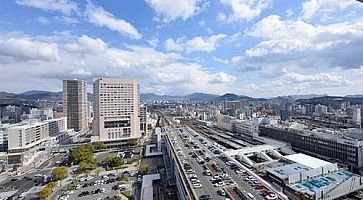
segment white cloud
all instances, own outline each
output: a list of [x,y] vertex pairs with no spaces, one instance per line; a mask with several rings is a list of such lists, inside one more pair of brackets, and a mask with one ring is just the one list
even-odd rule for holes
[[217,17],[218,20],[221,21],[227,20],[228,22],[239,21],[248,21],[260,16],[261,12],[266,9],[270,7],[272,4],[272,0],[220,0],[221,3],[226,6],[230,7],[232,10],[232,14],[228,16],[223,13],[219,13]]
[[165,46],[166,50],[171,51],[185,51],[188,53],[196,51],[200,51],[209,52],[214,51],[218,46],[218,42],[222,39],[226,37],[228,35],[222,34],[216,34],[218,35],[213,35],[209,37],[203,37],[199,36],[195,37],[190,40],[188,40],[185,38],[179,38],[174,41],[173,39],[167,39],[165,42]]
[[81,76],[90,76],[93,74],[89,71],[86,71],[86,70],[82,68],[77,68],[79,69],[76,69],[72,71],[71,72],[72,75]]
[[276,63],[288,61],[295,62],[298,66],[317,67],[334,67],[351,68],[358,67],[363,61],[363,59],[360,55],[359,47],[363,42],[363,21],[354,22],[334,23],[326,25],[313,25],[300,20],[296,21],[290,20],[283,21],[279,16],[273,15],[263,19],[253,27],[247,35],[255,37],[262,38],[261,42],[245,51],[246,57],[252,61],[267,63]]
[[302,3],[302,10],[301,17],[304,19],[308,20],[318,15],[328,15],[338,10],[342,10],[351,7],[362,7],[361,3],[355,0],[327,0],[329,1],[321,0],[308,0]]
[[141,39],[142,35],[138,32],[136,28],[129,23],[122,19],[117,18],[112,14],[106,11],[101,7],[97,7],[93,4],[89,4],[87,7],[85,14],[89,22],[101,27],[106,27],[111,30],[119,32],[121,34],[137,39]]
[[216,57],[212,57],[213,61],[218,62],[224,64],[229,64],[229,60],[228,59],[224,59]]
[[66,16],[55,16],[51,17],[39,16],[36,20],[41,24],[48,25],[52,23],[70,24],[76,24],[80,22],[75,18],[70,17]]
[[16,3],[20,5],[32,7],[40,9],[47,11],[57,11],[62,13],[66,15],[71,15],[73,11],[77,13],[79,9],[77,3],[74,2],[70,0],[16,0]]
[[[1,39],[0,54],[0,60],[4,61],[3,57],[11,58],[7,62],[0,65],[0,69],[8,69],[8,74],[0,73],[0,80],[9,80],[5,77],[11,76],[14,81],[0,87],[4,90],[16,91],[31,89],[47,89],[56,90],[61,89],[61,80],[69,78],[78,78],[87,80],[88,83],[92,83],[92,77],[106,76],[135,78],[141,80],[142,92],[156,92],[170,94],[175,94],[175,90],[181,94],[204,91],[204,92],[223,93],[228,91],[228,86],[234,82],[235,77],[223,72],[213,72],[197,63],[189,62],[179,54],[170,52],[166,53],[158,51],[152,48],[139,46],[127,46],[123,49],[113,47],[101,39],[92,37],[86,35],[82,35],[74,38],[68,37],[63,41],[58,38],[55,41],[48,37],[48,41],[43,41],[27,36],[10,36],[5,39]],[[18,78],[25,82],[30,82],[33,84],[17,84]]]
[[172,0],[174,1],[166,0],[145,0],[148,5],[152,8],[154,9],[158,16],[156,20],[168,23],[169,22],[176,20],[177,18],[181,18],[184,21],[200,12],[206,7],[208,3],[203,0]]
[[233,83],[236,79],[237,78],[224,72],[220,72],[218,73],[213,74],[211,79],[210,82],[211,83]]
[[10,38],[4,37],[0,37],[0,56],[21,61],[35,60],[54,61],[59,60],[59,53],[58,46],[56,43],[44,41],[37,40],[27,37]]
[[291,72],[284,69],[284,78],[291,83],[306,83],[311,85],[312,86],[311,84],[320,84],[326,86],[344,86],[349,84],[350,82],[344,77],[340,75],[325,73],[319,73],[304,75],[306,74],[300,74],[295,72]]

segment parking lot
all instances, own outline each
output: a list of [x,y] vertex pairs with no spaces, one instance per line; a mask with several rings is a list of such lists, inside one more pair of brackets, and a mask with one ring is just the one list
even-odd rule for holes
[[[129,176],[130,174],[117,175],[115,174],[111,174],[100,177],[87,177],[89,178],[82,177],[72,182],[74,186],[73,190],[69,190],[69,186],[64,188],[60,191],[60,195],[56,196],[55,199],[63,200],[74,199],[92,199],[98,200],[113,199],[115,195],[121,194],[122,191],[128,190],[132,190],[133,184],[138,184],[134,182],[136,178],[131,174],[133,176]],[[120,183],[120,181],[124,180],[123,177],[127,177],[128,180],[124,183]]]
[[[214,198],[223,199],[221,190],[222,188],[227,189],[235,187],[237,184],[238,190],[247,195],[244,195],[243,199],[268,199],[272,200],[278,198],[272,191],[268,190],[265,186],[244,170],[236,163],[230,160],[208,140],[194,131],[183,128],[173,130],[178,134],[182,136],[178,137],[178,143],[183,154],[179,155],[189,162],[192,169],[199,178],[199,174],[201,173],[200,183],[205,184],[207,188],[202,191],[206,194],[211,194]],[[197,189],[197,195],[201,194]],[[233,200],[237,198],[229,197]],[[209,177],[209,181],[205,177]],[[206,176],[207,173],[210,176]]]

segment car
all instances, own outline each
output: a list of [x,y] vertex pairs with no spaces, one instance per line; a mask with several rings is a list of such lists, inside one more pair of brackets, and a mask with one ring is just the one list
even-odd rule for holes
[[219,180],[221,178],[218,176],[213,176],[213,178],[212,176],[210,180],[212,181]]
[[231,161],[228,161],[224,163],[228,166],[232,166],[234,163],[235,165],[235,163]]
[[202,184],[198,183],[194,183],[193,186],[194,189],[202,188]]
[[193,184],[196,183],[200,183],[200,180],[193,178],[194,179],[190,179]]
[[191,174],[190,173],[189,178],[197,178],[197,175],[195,174]]
[[187,172],[185,173],[190,174],[194,174],[196,172],[190,169],[189,169],[185,171]]
[[205,170],[204,173],[204,175],[208,176],[212,176],[211,172],[209,170]]
[[142,182],[142,178],[143,179],[141,175],[138,175],[137,178],[137,180],[139,183]]
[[210,200],[213,198],[209,195],[201,195],[199,198],[199,200]]
[[222,189],[220,190],[218,190],[217,193],[222,196],[226,196],[226,192]]
[[220,187],[224,186],[224,182],[222,181],[221,181],[214,183],[213,186],[216,187]]

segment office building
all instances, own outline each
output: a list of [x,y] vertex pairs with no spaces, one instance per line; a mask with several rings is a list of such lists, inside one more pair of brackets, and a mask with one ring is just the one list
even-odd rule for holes
[[147,133],[147,107],[143,105],[140,108],[140,130],[143,136],[144,135]]
[[127,80],[115,78],[99,78],[94,81],[94,111],[93,132],[92,141],[104,141],[110,148],[114,148],[126,145],[128,139],[137,139],[141,137],[140,126],[140,110],[139,106],[140,102],[139,87],[138,81],[134,80]]
[[283,109],[279,111],[280,119],[282,121],[287,121],[289,119],[289,115],[288,110],[284,109]]
[[63,80],[63,111],[67,118],[67,125],[69,129],[73,129],[77,131],[83,130],[88,128],[88,108],[87,97],[86,82],[81,80]]
[[353,122],[354,124],[360,126],[361,124],[361,108],[359,107],[353,107],[352,109],[352,113],[353,117],[352,115]]
[[16,126],[13,126],[8,129],[8,164],[11,165],[15,164],[18,165],[25,165],[29,164],[32,160],[43,147],[44,149],[44,144],[50,136],[54,136],[58,134],[67,130],[67,122],[66,118],[61,118],[57,119],[48,120],[41,122],[26,124],[20,124]]
[[304,129],[300,130],[289,127],[281,126],[283,127],[278,127],[274,125],[259,126],[259,135],[264,136],[283,141],[290,143],[294,150],[322,156],[323,157],[327,157],[333,160],[340,160],[340,161],[356,168],[363,168],[363,134],[346,133],[342,132],[338,133],[322,132],[315,130],[313,131]]

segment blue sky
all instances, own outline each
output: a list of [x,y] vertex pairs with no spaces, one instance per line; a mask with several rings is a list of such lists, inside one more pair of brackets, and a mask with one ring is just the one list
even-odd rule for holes
[[90,90],[93,78],[103,76],[112,77],[135,78],[140,81],[142,93],[150,93],[180,95],[198,92],[221,94],[229,92],[257,97],[267,97],[281,95],[320,93],[339,95],[363,93],[363,83],[361,79],[363,72],[363,4],[352,0],[308,0],[302,1],[280,0],[125,0],[114,1],[35,0],[6,0],[0,2],[0,91],[21,92],[32,89],[60,91],[62,87],[62,80],[75,78],[87,80]]

